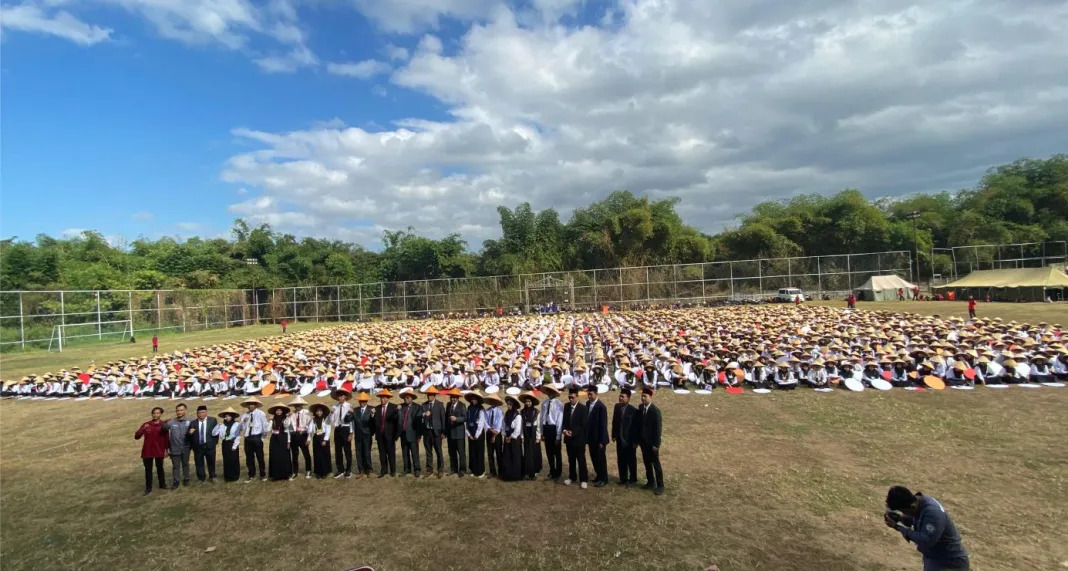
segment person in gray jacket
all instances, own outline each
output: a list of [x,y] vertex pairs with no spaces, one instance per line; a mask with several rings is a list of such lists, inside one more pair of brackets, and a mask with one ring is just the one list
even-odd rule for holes
[[189,439],[193,430],[190,426],[190,419],[186,417],[187,406],[183,403],[179,403],[175,409],[176,417],[165,421],[162,425],[162,431],[169,436],[169,447],[168,452],[171,460],[173,477],[171,489],[177,489],[179,485],[178,476],[181,471],[183,485],[188,486],[190,482],[189,467],[190,443]]
[[967,571],[970,567],[968,554],[964,547],[959,533],[952,519],[941,504],[936,500],[919,492],[914,493],[904,486],[895,486],[889,489],[886,501],[887,512],[883,518],[887,526],[899,532],[908,541],[916,544],[917,550],[923,555],[923,571]]

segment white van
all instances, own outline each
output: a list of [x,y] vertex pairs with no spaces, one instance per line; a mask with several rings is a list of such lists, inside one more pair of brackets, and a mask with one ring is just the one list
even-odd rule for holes
[[787,303],[793,303],[799,300],[804,302],[807,298],[799,288],[783,288],[778,291],[775,301]]

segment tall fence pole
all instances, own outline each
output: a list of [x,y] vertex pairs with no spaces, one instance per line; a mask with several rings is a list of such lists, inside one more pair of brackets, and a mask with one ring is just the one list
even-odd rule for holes
[[650,280],[650,270],[648,266],[645,269],[645,273],[646,279],[645,277],[646,293],[646,301],[647,303],[651,301]]
[[320,318],[318,288],[316,285],[314,288],[314,296],[315,318],[317,324]]
[[362,285],[357,285],[358,297],[358,318],[362,321],[363,317],[362,294]]
[[337,301],[337,321],[340,322],[342,321],[341,306],[341,290],[339,284],[336,289]]
[[729,274],[730,294],[732,300],[735,295],[734,281],[733,266],[733,260],[729,262]]
[[[60,291],[60,309],[61,325],[65,326],[65,303],[64,292]],[[59,338],[59,348],[62,352],[62,342],[63,336],[65,332],[65,327],[61,327]]]
[[[160,330],[162,327],[162,309],[161,292],[157,291],[157,330]],[[205,305],[205,315],[207,315],[207,308]],[[207,329],[207,320],[205,329]]]
[[98,339],[102,339],[101,313],[101,302],[100,293],[99,289],[96,293],[97,321]]
[[847,268],[847,286],[849,291],[852,292],[852,283],[851,260],[851,254],[846,254]]
[[618,268],[619,284],[619,294],[620,306],[622,307],[624,295],[623,290],[623,279],[622,268]]
[[24,316],[23,296],[21,292],[19,292],[19,321],[20,343],[20,347],[25,350]]
[[131,330],[132,332],[136,331],[135,326],[133,310],[132,291],[128,291],[128,313],[131,324]]
[[291,287],[292,293],[293,317],[293,321],[296,322],[297,320],[297,311],[296,291],[296,287],[292,288]]
[[[429,280],[424,280],[424,292],[426,311],[429,316],[430,311],[429,294]],[[449,290],[451,291],[451,277],[447,281]]]
[[822,275],[819,256],[816,257],[817,271],[817,291],[820,295],[823,292],[822,287]]

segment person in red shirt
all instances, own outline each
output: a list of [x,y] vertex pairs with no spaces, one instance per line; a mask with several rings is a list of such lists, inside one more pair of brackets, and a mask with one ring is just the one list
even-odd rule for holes
[[161,416],[165,409],[159,407],[154,407],[151,412],[152,420],[144,422],[135,433],[135,440],[144,439],[141,455],[145,470],[145,496],[152,492],[152,467],[154,462],[160,489],[166,489],[166,482],[163,459],[167,456],[169,444],[168,435],[162,431],[163,424]]
[[968,306],[969,318],[974,320],[976,316],[976,302],[973,296],[969,296]]
[[285,334],[286,332],[287,322],[286,320],[282,320],[281,323],[282,333]]
[[158,347],[159,343],[157,334],[156,336],[155,334],[152,339],[152,349],[153,353],[158,353]]
[[847,297],[847,308],[850,309],[855,309],[856,307],[856,297],[853,293],[849,293],[851,294]]

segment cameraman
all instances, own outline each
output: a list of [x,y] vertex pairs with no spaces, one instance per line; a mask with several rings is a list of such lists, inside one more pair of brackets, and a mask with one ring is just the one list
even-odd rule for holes
[[918,492],[914,494],[908,489],[902,486],[890,487],[886,501],[887,512],[883,515],[886,525],[901,533],[906,540],[915,543],[923,558],[923,571],[969,571],[969,559],[956,526],[941,504],[933,498]]

